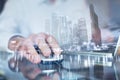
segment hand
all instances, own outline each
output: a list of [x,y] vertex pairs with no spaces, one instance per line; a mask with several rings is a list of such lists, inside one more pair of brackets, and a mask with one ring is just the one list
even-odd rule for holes
[[58,44],[54,37],[50,35],[48,35],[44,33],[41,33],[37,34],[32,34],[27,38],[20,37],[18,38],[16,37],[12,39],[11,38],[8,44],[8,48],[12,50],[16,50],[20,52],[20,54],[26,58],[33,63],[39,63],[41,60],[40,56],[39,56],[34,47],[34,45],[38,45],[39,48],[45,57],[47,57],[51,54],[51,50],[53,51],[55,55],[59,54],[61,53],[61,49]]

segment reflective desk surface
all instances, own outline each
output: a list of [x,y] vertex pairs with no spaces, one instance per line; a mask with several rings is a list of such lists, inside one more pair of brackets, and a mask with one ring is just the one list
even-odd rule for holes
[[22,60],[17,61],[17,63],[15,62],[16,63],[14,68],[10,68],[9,65],[13,65],[12,62],[14,62],[14,57],[13,59],[10,53],[2,52],[0,54],[0,80],[120,80],[120,62],[118,61],[114,61],[111,53],[106,53],[88,52],[67,52],[63,53],[64,60],[63,61],[61,64],[56,63],[52,64],[33,64],[28,61],[27,60],[23,58]]

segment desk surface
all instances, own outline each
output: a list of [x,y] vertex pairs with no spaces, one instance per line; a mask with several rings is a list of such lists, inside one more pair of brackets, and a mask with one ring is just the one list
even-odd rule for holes
[[64,54],[64,59],[62,63],[60,64],[51,64],[47,65],[39,64],[33,64],[28,61],[25,59],[20,60],[18,64],[18,68],[19,72],[14,72],[8,67],[8,63],[10,60],[11,59],[12,61],[12,57],[11,54],[5,52],[1,52],[0,55],[0,74],[3,74],[6,78],[6,80],[33,80],[31,79],[36,80],[120,80],[119,74],[120,76],[120,71],[119,66],[120,68],[120,63],[118,62],[113,62],[112,57],[109,56],[108,59],[105,55],[101,56],[95,56],[97,55],[92,56],[77,54]]

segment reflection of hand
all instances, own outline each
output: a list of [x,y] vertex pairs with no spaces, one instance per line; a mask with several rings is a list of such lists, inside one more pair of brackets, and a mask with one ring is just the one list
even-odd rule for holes
[[[23,58],[21,62],[21,60],[15,60],[13,56],[13,58],[10,58],[8,62],[8,65],[11,70],[15,72],[16,72],[16,68],[20,69],[19,70],[23,75],[23,76],[29,80],[60,80],[60,76],[58,72],[56,71],[57,69],[56,68],[60,68],[56,65],[54,63],[54,66],[56,66],[55,71],[55,72],[48,73],[50,72],[47,73],[49,74],[42,72],[42,71],[46,70],[45,71],[48,70],[49,72],[49,67],[51,71],[51,64],[50,66],[48,65],[42,65],[42,63],[40,67],[38,64],[34,64],[29,61],[25,58]],[[45,68],[43,67],[48,67],[45,69],[47,70],[41,68]]]
[[10,39],[8,46],[9,49],[13,50],[17,49],[21,54],[22,55],[30,61],[34,63],[39,63],[41,61],[40,57],[34,48],[33,44],[34,45],[38,45],[38,46],[45,57],[47,57],[51,54],[51,50],[56,54],[60,54],[61,52],[61,50],[57,42],[53,36],[45,34],[46,33],[41,33],[37,34],[33,34],[31,35],[27,38],[19,37],[20,38],[16,37],[12,39]]
[[35,79],[37,75],[41,74],[41,70],[38,66],[37,64],[34,64],[30,62],[24,58],[23,57],[22,61],[18,60],[15,60],[14,57],[12,58],[10,58],[8,62],[8,65],[10,69],[11,70],[15,72],[16,72],[16,69],[18,69],[23,75],[25,77],[29,80],[34,80],[34,77]]

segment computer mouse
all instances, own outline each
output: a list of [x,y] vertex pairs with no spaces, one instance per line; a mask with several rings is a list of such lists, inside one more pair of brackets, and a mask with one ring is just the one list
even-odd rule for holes
[[39,63],[44,64],[52,64],[57,63],[57,64],[62,62],[63,60],[63,55],[59,54],[61,55],[54,55],[53,51],[51,49],[52,52],[50,56],[49,57],[45,57],[43,56],[41,51],[37,45],[34,45],[34,47],[37,52],[41,57],[41,62]]

